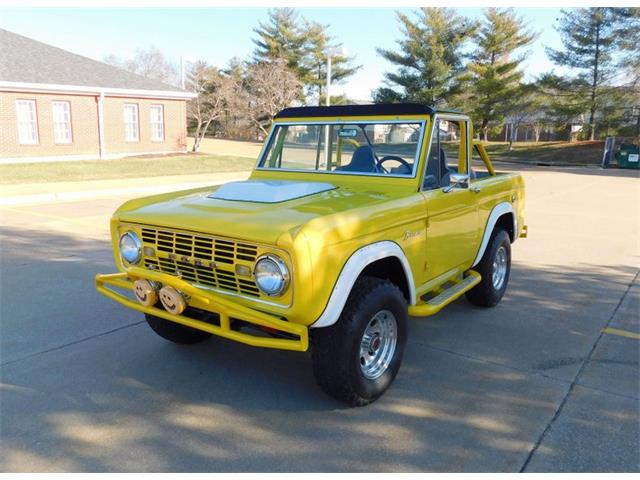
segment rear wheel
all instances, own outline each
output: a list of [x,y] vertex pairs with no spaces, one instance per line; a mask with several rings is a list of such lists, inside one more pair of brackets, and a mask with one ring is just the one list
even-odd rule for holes
[[393,381],[400,367],[407,337],[408,318],[406,300],[397,286],[387,280],[370,277],[361,277],[354,286],[341,315],[333,326],[312,330],[312,361],[315,378],[320,387],[331,396],[354,406],[361,406],[372,402],[382,395]]
[[468,292],[466,294],[468,301],[476,306],[487,307],[493,307],[501,300],[506,290],[510,274],[511,258],[511,247],[510,238],[507,232],[502,229],[495,229],[492,235],[486,250],[481,260],[475,269],[480,274],[482,278],[481,282]]
[[150,327],[161,337],[178,344],[194,344],[208,339],[211,335],[210,333],[195,329],[158,317],[149,314],[145,314],[145,318]]

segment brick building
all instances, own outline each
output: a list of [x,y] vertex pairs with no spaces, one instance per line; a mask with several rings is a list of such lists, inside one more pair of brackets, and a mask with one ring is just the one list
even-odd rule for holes
[[115,158],[136,154],[182,152],[186,150],[186,101],[194,95],[179,88],[139,76],[115,67],[0,29],[0,162],[38,160]]

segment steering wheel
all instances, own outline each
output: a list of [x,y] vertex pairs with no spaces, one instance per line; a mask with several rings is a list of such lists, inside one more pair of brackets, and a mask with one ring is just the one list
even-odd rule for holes
[[412,167],[407,161],[402,158],[398,156],[392,155],[387,155],[376,162],[376,168],[380,170],[384,173],[391,173],[385,169],[382,165],[385,161],[394,160],[400,163],[407,169],[408,173],[411,173]]

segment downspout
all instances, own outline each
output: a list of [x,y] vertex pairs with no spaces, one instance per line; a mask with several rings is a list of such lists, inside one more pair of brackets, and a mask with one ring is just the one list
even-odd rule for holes
[[100,159],[104,159],[106,155],[105,143],[104,128],[104,92],[102,90],[97,98],[98,102],[98,123],[99,145],[99,155]]

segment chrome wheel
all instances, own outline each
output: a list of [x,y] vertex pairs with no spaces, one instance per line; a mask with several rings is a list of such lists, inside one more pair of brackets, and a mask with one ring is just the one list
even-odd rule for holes
[[500,246],[496,253],[493,263],[492,278],[492,283],[495,290],[500,290],[504,284],[507,272],[508,264],[508,258],[506,249],[504,246]]
[[382,375],[388,368],[393,358],[396,349],[398,328],[395,316],[389,310],[381,310],[370,321],[365,330],[360,343],[360,356],[359,358],[361,370],[364,376],[369,379],[376,379]]

